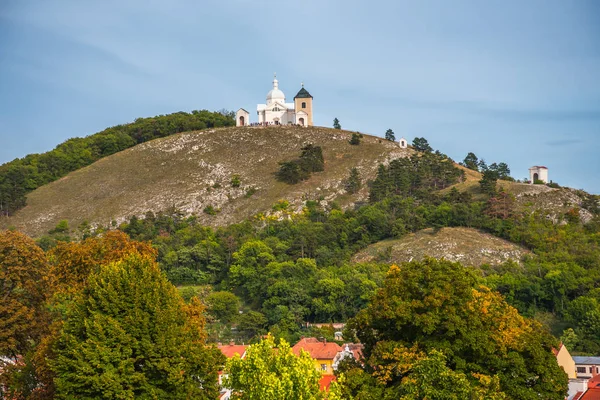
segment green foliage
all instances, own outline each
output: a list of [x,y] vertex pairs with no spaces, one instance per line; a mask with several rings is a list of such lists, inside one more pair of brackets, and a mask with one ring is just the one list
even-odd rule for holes
[[204,341],[202,307],[196,302],[186,306],[175,289],[150,260],[131,255],[123,261],[106,265],[97,273],[91,275],[85,288],[69,309],[66,320],[59,338],[54,347],[56,358],[51,367],[56,373],[57,398],[155,398],[174,399],[197,398],[209,399],[217,397],[217,368],[223,361],[219,350],[205,346]]
[[412,146],[413,146],[415,150],[420,151],[418,152],[431,153],[433,150],[431,146],[430,146],[427,140],[423,137],[418,138],[418,137],[413,139]]
[[308,179],[313,172],[319,172],[324,170],[324,160],[321,147],[308,144],[302,148],[302,152],[299,159],[279,163],[280,168],[276,175],[280,181],[290,184],[295,184],[301,181]]
[[388,167],[380,164],[377,176],[372,185],[369,198],[370,202],[376,202],[393,195],[423,197],[435,190],[442,189],[457,182],[464,173],[454,166],[449,158],[443,155],[432,153],[414,155],[409,158],[400,158],[391,161]]
[[482,178],[479,182],[481,191],[486,194],[493,197],[496,193],[496,185],[499,178],[498,172],[490,169],[485,169],[482,174]]
[[474,153],[470,152],[469,152],[461,164],[467,168],[477,171],[479,170],[479,161],[477,157]]
[[352,169],[351,167],[350,173],[348,177],[345,181],[345,188],[348,193],[353,194],[359,191],[362,185],[360,175],[357,168],[353,167]]
[[[358,338],[365,345],[364,352],[369,370],[388,387],[400,386],[408,374],[402,366],[405,362],[402,349],[410,348],[433,355],[435,351],[440,351],[447,356],[447,365],[451,370],[463,373],[471,379],[475,376],[485,376],[489,379],[499,379],[500,389],[509,398],[532,399],[563,399],[567,389],[567,376],[557,364],[551,350],[558,342],[537,323],[525,319],[500,296],[480,284],[480,278],[472,271],[456,263],[429,259],[422,262],[406,263],[399,267],[393,266],[388,273],[383,288],[379,290],[369,306],[350,321],[347,327],[355,331]],[[454,375],[451,380],[463,378]],[[443,367],[438,359],[437,368]]]
[[358,133],[353,133],[351,138],[349,141],[350,144],[353,145],[359,145],[362,136]]
[[239,175],[233,175],[231,179],[230,183],[232,187],[236,188],[241,186],[241,182],[240,177]]
[[333,123],[333,128],[336,129],[341,129],[341,126],[339,121],[338,118],[334,118]]
[[207,309],[208,313],[221,322],[226,324],[231,322],[236,317],[237,317],[240,304],[238,297],[233,293],[225,291],[211,292],[206,298]]
[[204,213],[208,215],[214,216],[215,215],[219,212],[219,209],[214,208],[212,205],[207,205],[203,210]]
[[25,195],[41,186],[58,179],[75,170],[91,164],[99,159],[126,149],[140,143],[181,132],[224,126],[234,126],[235,122],[231,114],[218,113],[202,110],[189,113],[181,112],[148,118],[138,118],[133,123],[115,126],[84,138],[72,138],[57,146],[54,150],[40,154],[30,154],[23,158],[6,163],[0,166],[0,215],[9,215],[26,205]]
[[395,141],[395,135],[392,129],[388,129],[385,133],[385,139],[389,141]]
[[272,335],[256,344],[248,347],[244,360],[237,356],[227,361],[225,372],[228,376],[225,379],[224,386],[232,389],[233,397],[242,399],[255,400],[277,400],[282,399],[313,400],[324,399],[324,395],[319,389],[319,382],[321,374],[315,369],[312,358],[304,351],[298,356],[294,355],[288,343],[281,339],[277,348]]

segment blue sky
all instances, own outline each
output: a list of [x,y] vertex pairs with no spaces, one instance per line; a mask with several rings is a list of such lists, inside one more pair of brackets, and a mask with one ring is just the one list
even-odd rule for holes
[[600,194],[600,5],[599,1],[510,0],[338,1],[316,0],[291,1],[229,0],[86,0],[0,0],[0,162],[51,149],[69,137],[84,136],[139,117],[198,109],[255,109],[270,88],[274,71],[289,102],[303,82],[314,98],[316,125],[331,126],[334,116],[340,119],[343,128],[382,136],[388,127],[399,137],[426,137],[432,146],[459,161],[470,151],[489,162],[508,162],[514,178],[524,178],[531,165],[547,165],[552,181]]

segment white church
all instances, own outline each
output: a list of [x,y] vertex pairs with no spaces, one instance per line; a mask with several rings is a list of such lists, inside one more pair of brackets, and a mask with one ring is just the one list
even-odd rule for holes
[[[279,88],[279,83],[275,75],[273,82],[273,88],[267,93],[266,100],[266,104],[257,104],[257,114],[258,118],[257,125],[290,125],[313,126],[313,117],[312,102],[313,98],[303,85],[294,98],[294,103],[286,103],[286,99],[284,94]],[[245,126],[254,125],[250,120],[250,113],[241,107],[236,113],[236,126]]]

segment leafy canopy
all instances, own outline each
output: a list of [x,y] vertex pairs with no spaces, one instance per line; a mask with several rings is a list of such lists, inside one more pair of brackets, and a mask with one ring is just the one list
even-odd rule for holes
[[258,343],[249,347],[243,360],[238,355],[228,360],[225,371],[228,376],[224,379],[224,386],[232,389],[234,397],[244,400],[277,400],[281,399],[300,400],[319,400],[325,398],[319,389],[320,372],[316,370],[313,361],[307,352],[302,351],[299,357],[295,355],[286,340],[280,340],[278,348],[275,345],[273,337],[269,335]]
[[69,308],[64,326],[54,347],[56,357],[51,365],[56,374],[55,382],[58,399],[78,398],[83,399],[112,398],[212,399],[218,395],[217,370],[223,360],[219,351],[205,345],[203,308],[195,297],[188,306],[184,303],[174,286],[168,282],[156,263],[145,257],[133,254],[122,260],[102,266],[99,271],[91,274],[85,287]]

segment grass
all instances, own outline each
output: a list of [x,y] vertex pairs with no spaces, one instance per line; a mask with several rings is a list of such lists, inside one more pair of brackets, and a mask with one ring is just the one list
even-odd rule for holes
[[[27,205],[15,215],[0,222],[3,227],[13,226],[32,236],[40,236],[56,226],[60,220],[68,220],[71,227],[76,227],[86,219],[93,226],[109,226],[112,220],[121,223],[134,215],[141,216],[147,211],[159,211],[174,206],[189,215],[194,214],[206,225],[220,226],[238,222],[262,212],[270,212],[273,204],[282,199],[289,201],[291,210],[301,210],[304,201],[323,199],[322,203],[327,204],[335,200],[344,207],[351,207],[356,201],[364,201],[368,194],[367,180],[374,179],[379,164],[413,153],[411,149],[401,149],[394,143],[365,134],[359,146],[348,144],[352,132],[319,127],[272,127],[264,128],[242,127],[230,127],[179,134],[145,143],[108,157],[28,194]],[[313,174],[310,179],[294,186],[276,181],[274,174],[278,169],[278,162],[297,158],[306,143],[322,146],[325,160],[325,171]],[[342,184],[352,167],[358,167],[364,187],[355,195],[346,195]],[[221,210],[215,216],[202,211],[208,206]],[[238,175],[241,184],[235,188],[230,184],[232,177]]]

